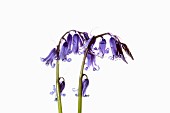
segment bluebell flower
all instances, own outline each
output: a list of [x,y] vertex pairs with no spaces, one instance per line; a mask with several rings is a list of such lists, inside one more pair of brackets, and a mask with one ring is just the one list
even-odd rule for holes
[[122,59],[122,60],[128,64],[128,63],[125,58],[122,50],[121,43],[119,42],[116,44],[118,52],[118,57]]
[[74,34],[73,37],[73,43],[72,52],[75,54],[79,53],[79,48],[80,38],[78,34]]
[[72,35],[69,33],[67,37],[68,49],[68,53],[71,54],[72,50],[71,51],[72,39]]
[[128,63],[127,62],[124,56],[121,45],[121,42],[112,37],[110,39],[110,45],[112,53],[111,61],[112,60],[114,60],[116,58],[121,58],[124,62]]
[[71,60],[71,58],[68,58],[67,60],[67,55],[69,55],[69,49],[67,41],[65,41],[62,46],[60,52],[59,57],[60,55],[60,59],[63,61],[67,61],[70,62]]
[[[65,79],[62,77],[60,77],[59,80],[60,94],[61,96],[65,96],[67,94],[62,93],[65,87]],[[52,95],[56,93],[56,88],[54,84],[53,86],[53,91],[50,92],[51,96]],[[56,96],[55,101],[57,101],[57,97]],[[62,80],[61,81],[61,79],[62,79]]]
[[117,40],[115,38],[111,37],[109,41],[110,42],[110,46],[112,53],[112,55],[111,59],[113,60],[118,57],[118,52],[116,44],[117,44]]
[[52,62],[57,58],[57,53],[56,48],[53,48],[49,54],[46,58],[41,58],[41,60],[43,63],[44,61],[47,66],[50,64],[53,69],[55,66],[56,65]]
[[[87,77],[82,81],[82,95],[83,97],[87,97],[90,96],[86,94],[87,87],[89,86],[89,80],[86,74],[84,74],[82,75]],[[78,89],[73,88],[73,90],[72,88],[73,92],[77,92],[78,90]],[[76,93],[75,96],[78,96],[78,94]]]
[[90,96],[86,94],[86,91],[89,84],[89,79],[87,78],[83,80],[82,85],[82,93],[83,97],[87,97]]
[[106,49],[106,41],[103,37],[102,39],[99,43],[99,49],[98,47],[99,53],[97,55],[102,58],[105,56],[103,55],[109,53],[109,48]]
[[99,70],[100,69],[98,65],[96,63],[96,55],[92,53],[88,52],[87,55],[86,60],[88,61],[84,64],[86,64],[85,70],[88,70],[91,65],[93,67],[93,71]]

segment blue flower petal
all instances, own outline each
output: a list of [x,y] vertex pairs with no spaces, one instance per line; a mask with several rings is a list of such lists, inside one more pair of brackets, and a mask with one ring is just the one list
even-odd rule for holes
[[78,34],[74,34],[73,37],[73,43],[72,52],[75,54],[79,53],[79,48],[80,38]]
[[69,33],[67,37],[68,47],[69,51],[68,49],[69,53],[70,55],[72,51],[71,52],[72,39],[72,35]]
[[85,70],[86,70],[90,69],[88,68],[92,66],[93,67],[93,71],[96,71],[100,69],[98,65],[96,63],[96,56],[95,55],[91,53],[87,53],[86,61],[87,59]]
[[53,62],[57,56],[56,52],[57,54],[56,49],[57,48],[53,48],[49,54],[46,58],[41,58],[41,60],[43,63],[44,61],[47,66],[50,64],[52,68],[55,67],[55,63],[54,65]]
[[99,50],[98,56],[102,58],[104,57],[104,54],[108,54],[109,53],[109,49],[107,48],[106,50],[106,41],[103,37],[101,41],[100,41],[98,50]]
[[69,55],[69,51],[68,44],[67,42],[64,42],[61,48],[60,53],[60,58],[62,61],[72,61],[69,59],[70,60],[67,59],[67,55]]
[[113,59],[118,57],[118,52],[117,48],[116,44],[117,46],[117,41],[112,37],[111,36],[110,40],[109,40],[112,53],[113,57],[112,59],[115,60]]
[[87,97],[89,95],[86,95],[86,91],[89,84],[89,79],[87,78],[83,80],[82,85],[82,93],[83,97]]
[[[86,94],[87,87],[89,86],[89,80],[86,74],[84,74],[82,75],[87,77],[82,81],[82,95],[83,97],[87,97],[90,96]],[[72,88],[73,93],[74,92],[77,92],[75,95],[75,96],[79,96],[78,95],[77,93],[78,93],[78,89]],[[83,78],[83,77],[82,76],[82,78]]]
[[[62,77],[60,77],[59,80],[60,94],[61,96],[65,96],[67,95],[62,93],[65,87],[65,79]],[[50,92],[50,95],[54,95],[52,94],[56,93],[56,88],[54,84],[53,87],[53,91]],[[57,97],[56,96],[55,101],[57,101]],[[61,81],[61,79],[62,79],[62,80]]]

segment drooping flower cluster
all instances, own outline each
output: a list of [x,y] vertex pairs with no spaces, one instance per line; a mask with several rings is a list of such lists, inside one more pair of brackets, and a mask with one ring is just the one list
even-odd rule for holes
[[[96,63],[96,56],[99,56],[100,58],[104,58],[104,55],[109,53],[109,49],[110,50],[112,54],[113,55],[109,56],[109,59],[113,60],[119,58],[120,58],[126,63],[128,63],[125,58],[124,54],[123,53],[123,49],[132,59],[133,61],[134,59],[129,49],[125,43],[120,42],[119,38],[115,35],[111,35],[111,33],[105,33],[97,36],[93,36],[87,43],[85,47],[89,48],[88,49],[87,54],[86,60],[87,59],[85,70],[89,70],[87,69],[91,66],[93,67],[93,71],[99,70],[100,68]],[[109,40],[110,48],[106,48],[107,42],[105,38],[104,39],[104,35],[109,35],[110,39]],[[98,44],[97,43],[98,47],[94,47],[95,43],[96,45],[96,40],[97,38],[101,39],[99,43]],[[97,51],[96,50],[98,51],[97,54],[93,51]]]
[[[126,54],[132,58],[133,61],[134,59],[129,49],[125,43],[122,43],[116,35],[112,35],[111,33],[106,33],[95,36],[93,36],[90,38],[87,32],[80,32],[75,30],[71,30],[68,32],[66,32],[62,38],[57,46],[57,48],[53,48],[50,53],[46,58],[41,58],[42,62],[45,62],[48,66],[50,63],[51,67],[55,67],[55,64],[52,62],[55,60],[60,60],[69,62],[73,59],[67,57],[69,56],[67,55],[71,54],[71,53],[80,55],[85,53],[86,51],[87,53],[86,57],[85,70],[88,70],[91,66],[93,69],[93,71],[99,70],[100,68],[96,63],[96,56],[101,57],[99,58],[104,58],[105,54],[108,54],[111,50],[112,55],[108,58],[111,60],[114,60],[118,58],[122,59],[125,63],[128,63],[125,58],[124,54],[123,53],[123,49],[126,53]],[[106,35],[110,37],[109,42],[109,43],[106,40],[104,37]],[[98,44],[97,43],[98,47],[94,47],[95,44],[96,46],[97,41],[95,40],[100,39],[99,43]],[[110,48],[106,48],[107,44],[111,47]],[[70,33],[73,31],[75,33]],[[97,52],[97,53],[95,52],[96,50]],[[60,46],[61,44],[61,48]]]
[[[41,58],[41,60],[43,63],[44,61],[47,66],[50,64],[53,69],[55,66],[56,65],[52,62],[55,60],[61,60],[65,62],[65,61],[69,62],[73,59],[67,57],[68,55],[72,53],[77,54],[82,54],[81,51],[80,52],[82,46],[86,43],[89,38],[88,33],[86,32],[81,32],[74,30],[72,30],[64,34],[56,48],[53,48],[49,54],[46,58]],[[75,32],[74,33],[74,34],[72,33],[71,35],[71,31]]]

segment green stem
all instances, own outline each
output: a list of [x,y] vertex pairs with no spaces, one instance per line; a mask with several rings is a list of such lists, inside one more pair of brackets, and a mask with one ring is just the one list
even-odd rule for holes
[[87,51],[89,49],[86,49],[86,51],[85,51],[82,63],[80,72],[79,81],[78,94],[78,113],[81,113],[82,111],[82,80],[84,67],[85,61],[87,55]]
[[[57,88],[56,92],[58,104],[58,113],[62,113],[62,105],[60,92],[59,79],[59,60],[57,60],[56,63],[56,90]],[[66,34],[72,31],[77,32],[75,31],[77,30],[70,30],[64,34],[59,41],[58,45],[57,46],[57,50],[58,48],[57,52],[58,52],[57,54],[59,53],[60,49],[59,51],[60,47],[60,46],[62,39],[66,41],[66,39],[64,37]],[[81,32],[77,31],[79,34],[84,33],[82,32]]]
[[56,63],[56,86],[57,90],[56,91],[58,104],[58,113],[62,113],[62,108],[61,97],[60,93],[59,80],[59,60],[57,60]]
[[91,42],[93,42],[93,38],[94,39],[101,37],[105,35],[112,35],[109,33],[103,33],[103,34],[92,37],[91,41],[90,40],[89,44],[86,49],[84,55],[82,63],[79,77],[79,81],[78,94],[78,113],[82,113],[82,81],[84,66],[85,62],[88,51],[89,45],[90,47]]

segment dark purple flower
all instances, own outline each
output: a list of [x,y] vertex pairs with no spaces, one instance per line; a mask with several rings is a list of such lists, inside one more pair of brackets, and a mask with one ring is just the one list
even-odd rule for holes
[[86,61],[87,59],[85,70],[89,70],[88,69],[91,65],[93,67],[93,71],[99,70],[100,69],[98,65],[96,63],[96,58],[95,54],[89,53],[87,53]]
[[61,60],[63,61],[67,61],[70,62],[71,60],[71,58],[68,58],[67,60],[67,56],[69,53],[68,43],[66,42],[64,42],[61,48],[60,53],[59,55]]
[[91,51],[93,50],[93,47],[96,41],[96,38],[92,37],[90,41],[89,39],[88,48],[88,50]]
[[86,91],[89,84],[89,79],[87,78],[83,80],[82,85],[82,96],[84,97],[88,97],[90,95],[86,95]]
[[119,58],[120,58],[125,62],[128,64],[128,63],[125,58],[122,50],[121,44],[120,41],[117,45],[116,43],[118,52],[119,56],[118,54]]
[[69,33],[67,37],[68,47],[69,51],[68,49],[69,53],[69,55],[72,51],[71,50],[72,39],[72,35]]
[[121,42],[122,47],[125,51],[132,59],[133,61],[134,59],[129,49],[126,44],[122,43]]
[[[87,77],[82,81],[82,95],[83,97],[87,97],[90,96],[86,94],[87,87],[89,86],[89,80],[86,74],[84,74],[82,75]],[[79,90],[74,88],[73,89],[72,88],[73,92],[77,92]],[[75,96],[78,96],[78,94],[75,94]]]
[[44,61],[47,66],[50,64],[53,69],[55,66],[54,62],[53,64],[53,59],[54,61],[57,57],[57,53],[56,48],[53,48],[49,54],[46,58],[41,58],[41,60],[43,63]]
[[[67,95],[62,93],[65,87],[65,79],[62,77],[59,78],[60,94],[62,96],[64,96]],[[56,94],[56,88],[54,84],[53,87],[53,91],[50,92],[50,93],[52,96],[55,92]],[[57,101],[57,97],[56,96],[55,101]],[[61,81],[61,79],[62,79],[62,80]]]
[[107,53],[105,54],[109,53],[109,49],[107,48],[106,50],[106,41],[103,37],[102,39],[99,43],[99,49],[98,47],[99,53],[97,55],[102,58],[103,58],[105,53]]
[[111,37],[110,40],[110,45],[113,57],[112,55],[111,59],[114,60],[116,58],[121,58],[124,62],[128,63],[127,62],[124,56],[121,45],[121,42],[116,40],[115,38]]
[[78,34],[74,34],[73,37],[73,43],[72,52],[75,54],[79,53],[79,48],[80,38]]
[[89,37],[87,32],[83,32],[83,33],[85,40],[89,40]]

